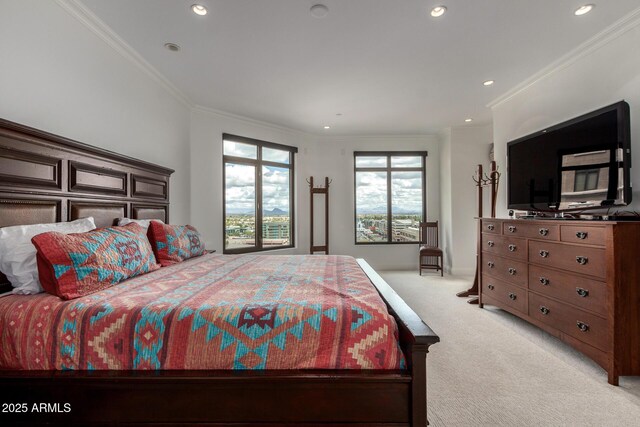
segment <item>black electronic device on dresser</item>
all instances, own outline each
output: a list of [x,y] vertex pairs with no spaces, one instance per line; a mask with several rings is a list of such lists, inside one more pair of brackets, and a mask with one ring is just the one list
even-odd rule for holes
[[631,201],[630,169],[631,165],[630,140],[630,118],[629,105],[622,101],[507,143],[507,192],[509,209],[555,212],[603,208],[628,205]]

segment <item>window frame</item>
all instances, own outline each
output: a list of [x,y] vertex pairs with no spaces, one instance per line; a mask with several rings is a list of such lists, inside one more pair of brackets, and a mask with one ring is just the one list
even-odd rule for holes
[[[573,192],[578,192],[597,191],[599,182],[600,173],[600,169],[594,168],[588,169],[581,169],[575,170],[574,179],[574,187]],[[577,189],[577,178],[579,174],[584,176],[584,189]],[[588,180],[590,175],[596,175],[595,184],[595,188],[587,188]]]
[[[223,201],[222,241],[223,254],[237,254],[259,252],[295,248],[295,155],[299,149],[295,147],[226,133],[222,133],[222,147],[223,163],[222,167]],[[255,246],[244,248],[235,248],[227,249],[226,244],[226,221],[227,217],[226,206],[226,163],[255,166],[255,172]],[[289,169],[289,196],[290,244],[285,246],[263,247],[263,212],[262,199],[263,193],[262,170],[263,166],[270,166]],[[224,154],[224,141],[230,141],[257,146],[255,159]],[[262,158],[262,148],[270,148],[290,152],[289,164],[264,160]]]
[[[354,185],[354,241],[355,245],[398,245],[417,244],[420,240],[413,242],[396,242],[392,240],[392,231],[391,227],[392,221],[392,172],[421,172],[422,176],[422,222],[426,221],[427,196],[426,187],[427,182],[426,177],[426,159],[428,155],[428,151],[354,151],[353,155]],[[359,242],[357,239],[357,225],[358,221],[357,210],[357,172],[386,172],[387,180],[387,241],[373,242]],[[391,160],[392,157],[403,157],[415,156],[421,156],[421,167],[392,167]],[[356,161],[358,157],[387,157],[387,163],[386,167],[356,167]]]

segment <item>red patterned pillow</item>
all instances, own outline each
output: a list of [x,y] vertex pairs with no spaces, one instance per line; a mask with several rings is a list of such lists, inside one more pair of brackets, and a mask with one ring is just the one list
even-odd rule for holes
[[145,235],[145,230],[138,224],[132,223],[125,226],[104,228],[84,233],[68,234],[48,232],[34,236],[32,242],[37,250],[37,261],[40,280],[45,291],[65,299],[73,299],[105,289],[129,278],[155,270],[160,267],[157,263],[150,244]]
[[204,254],[205,248],[196,229],[190,225],[180,226],[164,224],[156,221],[152,221],[148,229],[148,237],[158,261],[163,266],[168,266],[182,261],[186,259],[199,256]]

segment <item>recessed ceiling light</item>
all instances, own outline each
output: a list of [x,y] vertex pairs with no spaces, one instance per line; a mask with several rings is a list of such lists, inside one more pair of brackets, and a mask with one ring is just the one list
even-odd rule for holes
[[311,14],[316,17],[319,18],[323,18],[328,15],[329,10],[327,6],[322,4],[314,4],[310,9]]
[[198,4],[193,4],[191,7],[192,11],[196,14],[202,16],[206,15],[207,13],[207,9],[205,6]]
[[474,120],[472,118],[469,118],[465,119],[465,122],[471,122]]
[[586,14],[590,12],[595,6],[594,4],[588,4],[581,6],[573,12],[577,16],[581,16]]
[[485,86],[490,86],[494,84],[494,80],[486,80],[488,81],[484,81],[483,84]]
[[326,130],[330,129],[330,126],[326,125],[325,124],[324,129],[328,129]]
[[437,6],[432,9],[430,13],[432,17],[441,17],[446,12],[447,8],[444,6]]
[[174,43],[165,43],[164,46],[167,49],[173,52],[177,52],[178,51],[181,49],[180,46]]

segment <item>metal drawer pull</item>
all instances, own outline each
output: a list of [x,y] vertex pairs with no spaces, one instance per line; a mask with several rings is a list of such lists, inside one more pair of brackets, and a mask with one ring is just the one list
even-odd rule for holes
[[539,234],[542,236],[547,236],[549,232],[549,229],[545,228],[540,228],[539,230]]
[[588,236],[588,232],[585,232],[580,231],[576,232],[576,237],[583,240],[587,238]]
[[488,241],[487,243],[489,247],[492,247],[496,244],[492,241]]
[[494,290],[495,286],[491,284],[490,284],[487,286],[489,290]]
[[517,299],[517,295],[514,293],[509,293],[508,296],[511,300],[515,301]]
[[589,329],[589,325],[583,322],[579,321],[578,320],[576,324],[578,328],[581,332],[587,332]]
[[516,269],[512,267],[508,268],[508,273],[511,275],[515,275],[516,273]]
[[547,307],[543,306],[540,306],[539,311],[540,309],[540,312],[544,315],[548,315],[550,311]]
[[542,285],[548,286],[550,283],[549,279],[544,277],[541,277],[540,276],[539,281]]
[[546,250],[540,250],[539,253],[540,256],[544,258],[547,258],[549,256],[549,252]]
[[580,256],[576,256],[576,262],[581,265],[586,265],[588,262],[588,257]]
[[487,264],[489,268],[493,268],[495,264],[494,263],[494,262],[489,261]]
[[516,226],[512,226],[514,225],[508,227],[508,231],[512,233],[516,231]]
[[585,289],[578,287],[576,289],[577,294],[581,297],[586,297],[589,295],[589,291]]
[[494,226],[493,224],[488,224],[487,226],[488,230],[493,231],[495,227]]
[[516,251],[517,248],[516,245],[512,244],[511,243],[508,247],[509,251],[513,252]]

